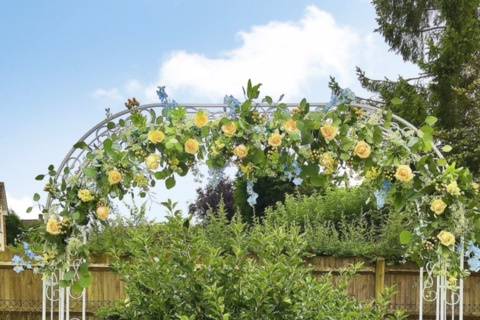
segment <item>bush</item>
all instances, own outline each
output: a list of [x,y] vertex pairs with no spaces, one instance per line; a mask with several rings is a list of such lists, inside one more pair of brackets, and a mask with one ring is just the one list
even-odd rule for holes
[[229,223],[224,215],[210,217],[210,223],[204,226],[191,226],[179,216],[172,216],[166,223],[127,229],[125,235],[113,248],[112,253],[115,258],[113,266],[125,280],[128,300],[99,313],[100,318],[112,320],[135,319],[176,319],[181,320],[226,319],[286,319],[356,319],[375,320],[386,319],[387,299],[377,304],[358,302],[347,294],[348,273],[344,275],[338,285],[334,285],[330,274],[317,279],[303,261],[307,243],[297,227],[273,225],[268,222],[262,225],[256,224],[249,228],[237,219]]
[[13,211],[9,211],[9,214],[5,216],[5,224],[7,232],[6,233],[6,237],[7,245],[15,245],[15,241],[24,234],[26,228],[25,226],[17,214]]
[[279,204],[276,208],[267,209],[267,216],[271,223],[299,227],[304,233],[309,252],[319,255],[350,256],[360,256],[372,259],[381,256],[391,260],[396,260],[402,256],[402,250],[399,242],[398,236],[402,229],[403,219],[395,213],[391,213],[387,208],[380,210],[376,208],[376,204],[371,191],[366,186],[348,189],[338,189],[327,191],[325,195],[296,196],[287,196],[283,204]]

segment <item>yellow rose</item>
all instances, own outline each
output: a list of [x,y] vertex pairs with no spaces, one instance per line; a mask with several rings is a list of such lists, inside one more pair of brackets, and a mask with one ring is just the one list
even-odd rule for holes
[[273,147],[279,147],[282,143],[282,135],[281,135],[277,132],[275,133],[273,133],[268,139],[268,144]]
[[145,162],[148,169],[153,170],[151,171],[158,169],[160,165],[160,155],[156,154],[151,154],[145,158]]
[[231,137],[233,137],[235,134],[237,130],[237,126],[236,126],[235,122],[229,122],[229,123],[222,125],[222,130],[226,136]]
[[86,189],[80,189],[77,194],[79,199],[83,202],[89,202],[94,200],[94,196],[91,194],[90,190]]
[[96,211],[97,216],[101,221],[105,221],[108,219],[110,212],[110,208],[106,206],[99,206]]
[[184,145],[185,152],[194,155],[199,151],[199,144],[197,140],[192,138],[191,138],[187,140]]
[[369,144],[363,141],[358,141],[354,149],[354,153],[360,158],[362,159],[366,159],[370,156],[371,152],[371,148]]
[[114,185],[120,183],[122,180],[122,175],[119,171],[114,169],[115,170],[110,170],[108,173],[108,181],[110,185]]
[[248,154],[248,149],[245,145],[241,144],[234,148],[234,151],[233,151],[236,156],[241,159],[245,158]]
[[153,143],[155,144],[160,143],[164,140],[165,136],[165,135],[162,131],[158,130],[153,130],[148,133],[148,140]]
[[450,232],[443,230],[437,236],[441,244],[448,247],[449,246],[453,246],[455,243],[455,236]]
[[397,168],[395,175],[395,178],[400,181],[405,183],[409,182],[413,179],[414,175],[414,174],[411,169],[410,166],[406,165],[399,165]]
[[432,201],[430,209],[437,215],[438,215],[442,214],[447,207],[447,204],[441,199],[436,199]]
[[338,128],[329,124],[326,124],[320,128],[321,133],[323,137],[324,137],[326,141],[330,141],[334,139],[338,132]]
[[446,189],[448,193],[454,196],[459,196],[461,193],[461,191],[456,181],[452,181],[451,183],[447,185]]
[[50,217],[47,222],[46,229],[47,232],[52,235],[59,235],[61,232],[61,225],[59,221],[54,217]]
[[289,133],[290,134],[296,133],[300,130],[298,130],[296,121],[292,119],[290,119],[285,122],[284,127],[285,131]]
[[194,120],[195,125],[199,128],[203,128],[208,122],[209,120],[208,115],[206,112],[202,111],[196,113]]

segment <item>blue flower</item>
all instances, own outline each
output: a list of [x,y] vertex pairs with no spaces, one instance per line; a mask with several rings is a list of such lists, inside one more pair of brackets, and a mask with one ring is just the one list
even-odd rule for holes
[[292,182],[297,186],[301,185],[303,183],[303,179],[299,177],[297,177],[293,179]]
[[470,257],[467,261],[470,270],[474,272],[479,272],[480,270],[480,248],[471,242],[468,247],[465,255]]
[[24,271],[24,268],[22,266],[18,265],[13,268],[13,269],[16,273],[20,273]]
[[247,193],[249,196],[247,199],[247,201],[251,207],[254,207],[257,202],[258,195],[253,189],[254,184],[253,183],[252,181],[248,181],[247,184]]
[[228,109],[228,111],[227,113],[229,117],[234,118],[236,117],[238,110],[241,104],[240,101],[231,95],[226,95],[224,98],[224,104],[226,104]]
[[160,101],[160,102],[165,104],[168,103],[168,94],[166,93],[165,86],[158,86],[156,92],[158,97]]
[[380,209],[384,207],[386,199],[387,196],[392,187],[392,183],[388,181],[384,181],[382,188],[383,189],[377,190],[374,193],[374,195],[376,199],[377,208]]
[[23,265],[24,263],[24,262],[23,258],[17,255],[15,255],[12,259],[12,263],[15,265]]
[[330,100],[325,106],[325,111],[329,111],[339,105],[344,104],[349,104],[356,101],[356,96],[352,90],[348,88],[344,89],[340,89],[340,91],[338,95],[337,95],[332,91]]

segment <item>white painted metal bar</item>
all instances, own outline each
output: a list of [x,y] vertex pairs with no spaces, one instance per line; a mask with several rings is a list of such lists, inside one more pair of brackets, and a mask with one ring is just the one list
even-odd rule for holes
[[423,272],[424,274],[424,269],[425,268],[421,267],[419,273],[419,320],[423,320],[423,311],[424,293],[424,277]]

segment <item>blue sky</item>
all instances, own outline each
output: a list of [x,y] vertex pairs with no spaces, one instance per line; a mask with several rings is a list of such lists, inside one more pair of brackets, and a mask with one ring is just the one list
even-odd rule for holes
[[[242,85],[248,78],[265,83],[266,93],[273,94],[287,93],[287,100],[293,102],[304,96],[315,101],[328,101],[328,74],[336,75],[343,85],[351,87],[358,93],[365,95],[355,81],[354,66],[359,65],[376,77],[416,74],[416,69],[388,51],[381,37],[373,32],[376,26],[374,10],[368,0],[334,1],[272,0],[212,1],[175,0],[167,1],[31,1],[3,1],[0,5],[0,121],[2,128],[0,135],[0,181],[5,181],[10,206],[22,214],[33,193],[42,189],[42,185],[34,181],[34,175],[44,172],[49,163],[58,164],[73,143],[87,130],[103,118],[105,106],[119,112],[126,97],[135,96],[143,102],[155,101],[154,88],[160,84],[166,85],[171,96],[181,102],[221,102],[224,94],[239,94]],[[185,194],[193,195],[193,187],[184,185]],[[185,197],[176,200],[186,201]]]

